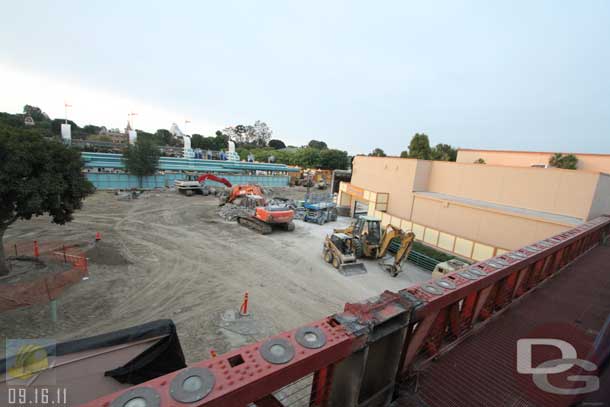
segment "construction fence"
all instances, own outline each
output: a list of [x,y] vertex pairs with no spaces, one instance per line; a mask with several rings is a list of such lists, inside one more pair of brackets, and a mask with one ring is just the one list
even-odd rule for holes
[[[0,312],[38,304],[44,304],[57,299],[66,288],[77,283],[88,276],[88,262],[79,244],[65,244],[54,242],[45,242],[29,241],[27,242],[16,242],[5,245],[5,253],[10,264],[11,258],[28,259],[50,265],[64,265],[65,269],[46,273],[29,280],[19,281],[12,283],[2,283],[7,277],[0,279]],[[15,273],[10,273],[8,277],[15,277]]]

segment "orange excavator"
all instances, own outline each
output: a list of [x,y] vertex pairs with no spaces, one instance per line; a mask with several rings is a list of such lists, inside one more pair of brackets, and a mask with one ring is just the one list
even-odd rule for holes
[[261,187],[257,185],[239,185],[233,187],[225,197],[221,197],[220,205],[231,203],[243,209],[237,217],[237,222],[241,225],[254,230],[262,234],[270,234],[275,226],[287,231],[293,231],[295,227],[293,220],[294,216],[294,211],[284,204],[271,203],[266,201],[263,195],[263,191]]

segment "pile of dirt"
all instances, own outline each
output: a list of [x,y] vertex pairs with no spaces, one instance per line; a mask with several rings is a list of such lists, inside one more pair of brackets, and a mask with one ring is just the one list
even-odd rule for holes
[[228,221],[235,221],[238,216],[248,216],[248,211],[242,207],[236,205],[230,204],[226,204],[218,208],[218,213],[220,217]]
[[9,275],[0,278],[0,284],[13,284],[36,280],[46,274],[60,272],[71,269],[71,264],[55,263],[47,263],[37,258],[24,256],[20,256],[18,257],[10,257],[6,260],[10,270]]
[[112,265],[110,266],[126,265],[131,264],[122,254],[119,248],[103,240],[96,242],[92,248],[85,252],[85,255],[88,259],[89,263],[103,265]]

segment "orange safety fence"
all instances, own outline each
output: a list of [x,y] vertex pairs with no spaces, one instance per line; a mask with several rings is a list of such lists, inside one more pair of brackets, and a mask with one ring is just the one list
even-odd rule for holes
[[66,270],[57,272],[50,272],[34,280],[4,284],[0,278],[0,312],[37,304],[43,304],[58,298],[66,288],[77,283],[88,276],[88,261],[78,244],[65,244],[54,242],[32,242],[13,243],[5,245],[5,253],[7,257],[16,256],[37,257],[47,263],[63,264],[69,264],[70,268]]

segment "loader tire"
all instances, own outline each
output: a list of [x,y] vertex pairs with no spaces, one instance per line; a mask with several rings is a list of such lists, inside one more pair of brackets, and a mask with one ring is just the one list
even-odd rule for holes
[[323,256],[325,261],[328,263],[332,263],[333,259],[333,257],[332,253],[328,250],[324,250]]
[[185,191],[186,196],[190,196],[189,197],[193,195],[193,190],[189,190],[191,189]]
[[363,254],[363,249],[362,242],[358,239],[353,239],[352,242],[353,242],[354,254],[356,257],[357,258],[361,258]]
[[332,263],[333,267],[336,267],[334,268],[339,269],[341,264],[340,261],[340,260],[337,256],[333,256]]

